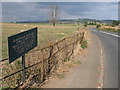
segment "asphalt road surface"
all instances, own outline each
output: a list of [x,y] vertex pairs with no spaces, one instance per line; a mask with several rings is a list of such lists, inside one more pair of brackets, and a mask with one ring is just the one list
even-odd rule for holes
[[105,58],[104,63],[104,88],[118,88],[118,55],[119,57],[118,53],[119,49],[118,51],[119,47],[118,49],[118,40],[120,37],[117,33],[106,32],[104,31],[100,31],[95,28],[91,28],[92,33],[96,35],[100,40],[103,46],[104,56],[105,56],[104,60]]

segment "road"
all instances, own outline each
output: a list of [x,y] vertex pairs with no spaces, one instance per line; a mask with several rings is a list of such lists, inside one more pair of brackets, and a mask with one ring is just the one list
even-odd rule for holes
[[[67,68],[68,71],[64,73],[64,78],[62,79],[57,78],[54,76],[49,79],[42,87],[43,88],[97,88],[101,87],[108,88],[114,88],[113,90],[119,90],[115,88],[118,88],[118,40],[119,36],[117,34],[113,33],[104,32],[99,31],[94,28],[90,31],[92,32],[88,31],[86,36],[85,37],[86,40],[88,40],[88,48],[87,48],[83,51],[84,53],[80,52],[82,53],[77,57],[73,59],[72,60],[72,61],[77,60],[81,61],[80,62],[77,67],[69,68],[69,69]],[[102,66],[100,62],[103,61],[104,61],[104,78],[100,75],[103,75],[100,73],[102,69],[101,66]],[[104,86],[103,83],[103,78],[104,80]],[[104,55],[104,59],[102,58]],[[65,68],[64,66],[62,69]],[[101,52],[102,50],[102,54]]]
[[104,57],[105,55],[104,60],[104,88],[118,88],[118,50],[119,52],[118,48],[119,50],[118,45],[118,40],[120,37],[120,36],[117,35],[119,34],[109,32],[101,31],[100,31],[95,28],[91,28],[92,33],[96,35],[100,40],[102,44],[104,52]]

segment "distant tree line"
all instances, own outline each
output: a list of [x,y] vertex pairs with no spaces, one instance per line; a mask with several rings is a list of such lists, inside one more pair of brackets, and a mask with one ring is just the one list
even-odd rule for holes
[[105,26],[110,26],[114,27],[119,25],[119,21],[118,20],[114,20],[113,19],[112,24],[105,24]]
[[113,20],[112,25],[113,26],[118,26],[119,25],[119,21],[117,20]]
[[[96,25],[96,28],[102,27],[100,26],[105,24],[102,24],[97,24],[95,20],[94,22],[84,22],[84,26],[87,27],[87,25]],[[112,24],[106,24],[104,25],[106,26],[110,26],[114,27],[119,25],[119,21],[118,20],[114,20],[113,19]]]

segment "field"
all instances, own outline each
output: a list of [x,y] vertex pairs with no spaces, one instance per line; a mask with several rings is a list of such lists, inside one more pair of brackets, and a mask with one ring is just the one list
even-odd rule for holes
[[83,27],[79,25],[73,24],[59,24],[55,26],[57,27],[53,27],[53,26],[49,24],[35,23],[2,23],[2,58],[5,59],[3,58],[8,58],[8,49],[7,38],[12,35],[19,33],[22,31],[28,30],[35,27],[38,27],[38,47],[36,48],[42,48],[46,46],[50,45],[59,40],[63,38],[64,37],[70,36],[78,30],[79,27],[81,31],[82,29],[83,31]]

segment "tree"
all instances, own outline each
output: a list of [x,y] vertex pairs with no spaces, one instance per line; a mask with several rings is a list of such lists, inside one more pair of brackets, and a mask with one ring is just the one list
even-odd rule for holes
[[84,22],[84,26],[87,27],[87,22]]
[[51,5],[49,9],[50,13],[49,11],[50,17],[50,21],[53,25],[54,27],[58,21],[60,12],[59,9],[60,8],[56,5]]
[[96,25],[96,20],[93,20],[93,25]]
[[80,19],[77,19],[76,21],[78,26],[80,23]]
[[113,26],[118,26],[119,22],[117,20],[113,20],[112,25]]
[[95,28],[98,28],[102,26],[99,24],[95,26],[97,27]]

